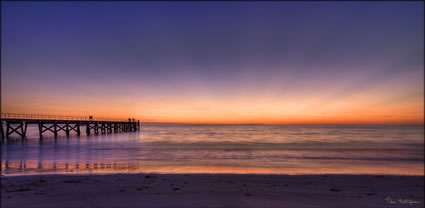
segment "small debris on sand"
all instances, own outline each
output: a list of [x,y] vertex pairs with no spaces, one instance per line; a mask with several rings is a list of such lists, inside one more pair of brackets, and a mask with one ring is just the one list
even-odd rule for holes
[[330,191],[338,192],[342,190],[339,189],[331,188]]

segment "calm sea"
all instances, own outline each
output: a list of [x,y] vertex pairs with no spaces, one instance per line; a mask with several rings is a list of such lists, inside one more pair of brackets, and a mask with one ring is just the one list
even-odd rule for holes
[[283,126],[261,125],[143,125],[140,132],[84,136],[72,136],[68,138],[64,135],[56,139],[47,135],[42,141],[38,137],[38,128],[28,127],[28,139],[23,141],[19,138],[10,139],[1,145],[1,175],[66,173],[87,174],[132,173],[242,173],[265,174],[388,174],[415,175],[424,175],[424,128],[420,126]]

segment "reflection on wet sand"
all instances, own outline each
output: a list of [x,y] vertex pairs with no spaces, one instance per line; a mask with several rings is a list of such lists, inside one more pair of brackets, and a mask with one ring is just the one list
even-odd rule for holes
[[2,173],[9,174],[28,174],[51,173],[88,173],[92,172],[99,173],[104,173],[123,172],[140,169],[141,167],[137,164],[120,163],[90,162],[70,163],[66,162],[64,163],[53,161],[11,161],[5,160],[7,161],[2,161],[1,167]]
[[421,175],[423,170],[419,168],[412,168],[408,165],[393,167],[382,167],[373,169],[366,167],[360,165],[345,169],[337,168],[328,168],[312,169],[307,167],[301,168],[273,168],[275,169],[256,167],[243,167],[217,166],[205,164],[196,166],[192,165],[187,166],[183,164],[169,164],[162,167],[163,163],[155,164],[154,162],[140,163],[128,163],[108,162],[104,161],[98,162],[77,162],[73,163],[56,161],[12,161],[4,160],[1,165],[2,174],[13,175],[44,174],[101,174],[124,173],[148,173],[171,174],[184,174],[188,173],[193,174],[255,174],[282,174],[287,175],[320,174],[378,174],[407,175]]

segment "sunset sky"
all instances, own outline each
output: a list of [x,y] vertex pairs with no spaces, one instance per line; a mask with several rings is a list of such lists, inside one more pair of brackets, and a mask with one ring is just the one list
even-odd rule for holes
[[135,117],[144,122],[201,123],[328,124],[423,124],[424,117],[424,2],[416,2],[216,2],[2,2],[1,47],[1,93],[2,112],[65,115],[89,115],[122,118]]

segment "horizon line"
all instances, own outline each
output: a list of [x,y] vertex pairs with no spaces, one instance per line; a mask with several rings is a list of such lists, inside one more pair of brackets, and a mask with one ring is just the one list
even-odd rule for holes
[[424,126],[424,123],[196,123],[174,122],[146,122],[140,121],[141,125],[145,124],[150,125],[253,125],[282,126]]

